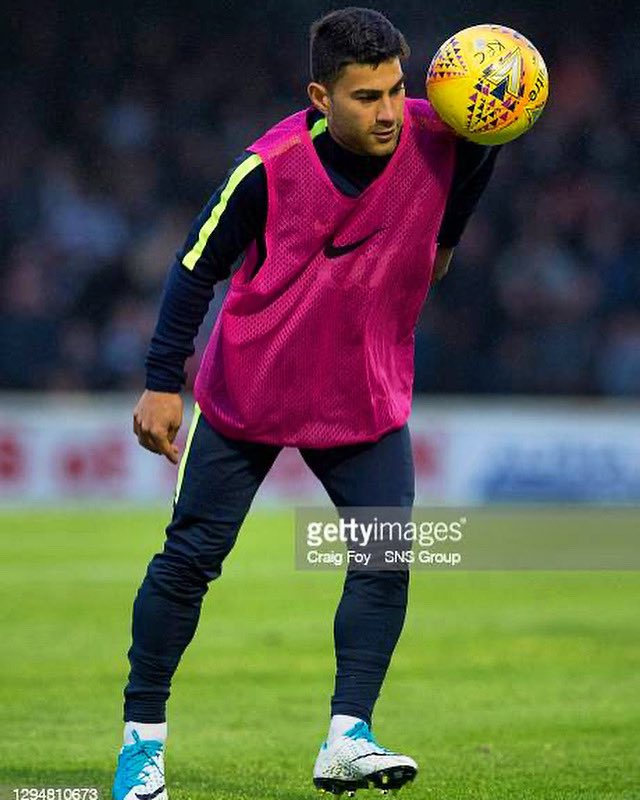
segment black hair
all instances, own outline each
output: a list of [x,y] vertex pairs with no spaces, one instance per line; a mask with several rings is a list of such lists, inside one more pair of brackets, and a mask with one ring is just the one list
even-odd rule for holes
[[317,82],[329,87],[338,79],[343,69],[351,63],[376,65],[398,56],[402,61],[410,56],[410,49],[402,33],[380,12],[367,8],[350,7],[330,12],[314,22],[310,31],[310,68],[312,81]]

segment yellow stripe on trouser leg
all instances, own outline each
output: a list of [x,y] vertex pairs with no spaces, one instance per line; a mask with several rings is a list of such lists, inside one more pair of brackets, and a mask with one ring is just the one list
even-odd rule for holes
[[194,408],[194,412],[187,438],[183,455],[179,467],[174,499],[174,504],[177,503],[182,483],[187,460],[189,453],[193,437],[201,413],[201,409],[196,401]]

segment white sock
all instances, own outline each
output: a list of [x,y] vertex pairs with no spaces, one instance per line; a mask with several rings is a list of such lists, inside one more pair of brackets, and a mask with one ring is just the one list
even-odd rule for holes
[[329,731],[327,737],[328,744],[331,744],[334,739],[343,735],[357,723],[362,721],[361,719],[353,716],[338,714],[332,716],[330,723]]
[[143,723],[132,721],[126,721],[124,728],[124,745],[134,744],[133,733],[134,729],[142,740],[158,740],[164,743],[167,737],[167,723]]

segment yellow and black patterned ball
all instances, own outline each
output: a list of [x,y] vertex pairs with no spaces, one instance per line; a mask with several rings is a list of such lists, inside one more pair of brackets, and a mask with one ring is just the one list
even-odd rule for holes
[[483,24],[464,29],[445,41],[435,55],[428,70],[426,81],[427,96],[440,117],[461,136],[475,142],[488,145],[500,144],[513,140],[530,129],[542,113],[548,97],[549,85],[547,69],[540,53],[528,39],[510,28],[493,24]]

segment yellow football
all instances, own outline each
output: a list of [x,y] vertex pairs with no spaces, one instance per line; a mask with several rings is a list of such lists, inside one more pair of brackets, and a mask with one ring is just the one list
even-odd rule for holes
[[437,51],[429,67],[426,80],[427,97],[441,119],[463,137],[474,142],[489,145],[501,144],[513,140],[530,129],[540,116],[547,102],[549,87],[548,74],[543,58],[531,42],[518,32],[504,26],[493,24],[484,24],[467,28],[450,37]]

